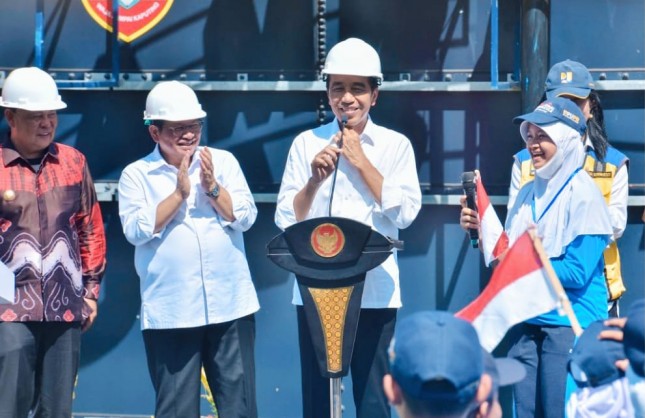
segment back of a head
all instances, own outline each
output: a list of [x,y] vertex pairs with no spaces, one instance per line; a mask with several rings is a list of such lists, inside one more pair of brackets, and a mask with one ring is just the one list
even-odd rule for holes
[[421,416],[434,416],[438,417],[459,416],[467,412],[472,408],[483,371],[483,356],[477,333],[470,323],[458,318],[447,312],[426,311],[413,314],[401,320],[397,326],[390,351],[392,377],[401,388],[410,410]]
[[377,79],[377,83],[380,84],[383,78],[379,56],[376,50],[371,46],[362,40],[357,38],[349,38],[334,45],[327,55],[322,73],[324,77],[334,74],[339,75],[349,75],[360,76]]
[[591,323],[585,330],[578,340],[572,351],[568,364],[569,370],[573,377],[579,387],[596,387],[610,383],[624,376],[624,372],[615,365],[616,361],[625,358],[621,342],[609,339],[600,339],[599,334],[604,330],[616,328],[604,325],[602,319]]
[[143,116],[145,120],[184,121],[204,118],[206,115],[201,106],[194,91],[187,85],[177,81],[166,81],[156,84],[148,94],[146,101],[146,108]]
[[611,339],[600,338],[600,332],[620,328],[604,325],[604,321],[600,320],[591,323],[585,330],[578,340],[570,356],[568,367],[570,373],[578,387],[569,399],[566,407],[568,416],[573,418],[596,417],[633,417],[633,409],[625,379],[623,379],[625,374],[615,363],[625,358],[621,342]]
[[0,106],[7,108],[20,109],[31,111],[50,111],[63,109],[68,107],[61,99],[54,79],[47,72],[35,67],[24,67],[13,70],[5,80],[2,90],[2,95],[0,98]]
[[578,62],[566,59],[553,65],[550,70],[545,81],[545,94],[548,99],[556,97],[561,97],[571,99],[590,99],[589,110],[592,116],[587,122],[588,126],[587,135],[592,144],[597,157],[602,161],[605,157],[607,151],[608,141],[604,123],[604,114],[598,93],[594,90],[595,86],[592,75],[584,65]]

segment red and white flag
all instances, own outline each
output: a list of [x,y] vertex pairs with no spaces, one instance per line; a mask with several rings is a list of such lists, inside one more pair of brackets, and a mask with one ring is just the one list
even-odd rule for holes
[[481,249],[484,256],[486,266],[488,266],[504,252],[508,249],[509,243],[508,237],[491,203],[480,176],[478,174],[476,184],[476,201],[480,222]]
[[513,244],[506,255],[495,269],[490,281],[479,296],[470,304],[456,314],[456,316],[471,322],[478,332],[481,345],[488,351],[492,351],[500,342],[508,330],[514,325],[554,309],[560,305],[558,294],[551,283],[546,268],[542,261],[528,230]]

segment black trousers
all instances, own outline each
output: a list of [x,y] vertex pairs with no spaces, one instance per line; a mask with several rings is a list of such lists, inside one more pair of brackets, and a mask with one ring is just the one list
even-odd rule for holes
[[[383,376],[390,371],[387,350],[393,336],[395,326],[397,309],[385,309],[361,309],[353,354],[350,367],[353,389],[353,396],[357,418],[389,418],[391,414],[389,404],[384,394],[382,384]],[[297,305],[297,311],[302,379],[303,417],[310,418],[328,418],[330,414],[330,379],[323,377],[320,373],[303,307]]]
[[200,327],[181,329],[144,330],[143,335],[149,371],[156,394],[155,418],[196,418],[200,416],[201,367],[203,366],[211,389],[220,418],[257,418],[254,356],[255,320],[253,314],[233,321]]
[[80,323],[48,322],[0,322],[0,418],[23,418],[30,417],[67,418],[71,416],[73,390],[79,364],[80,346]]

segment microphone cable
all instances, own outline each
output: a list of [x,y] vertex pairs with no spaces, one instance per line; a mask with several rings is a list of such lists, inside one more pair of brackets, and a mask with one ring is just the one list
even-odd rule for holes
[[[337,175],[338,170],[341,156],[339,152],[335,167],[332,180],[332,184],[330,194],[328,212],[328,216],[331,217],[332,215],[332,205],[334,194]],[[343,144],[343,137],[344,133],[343,131],[347,123],[348,119],[346,115],[342,115],[341,120],[341,137],[338,145],[342,150]]]

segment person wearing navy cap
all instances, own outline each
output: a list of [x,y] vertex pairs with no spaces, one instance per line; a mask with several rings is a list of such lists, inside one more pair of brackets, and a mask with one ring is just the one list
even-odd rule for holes
[[601,339],[600,335],[603,331],[620,329],[616,326],[604,325],[602,319],[589,325],[577,342],[569,359],[568,369],[578,388],[571,396],[567,404],[567,417],[572,418],[603,417],[634,417],[634,412],[629,395],[628,383],[624,371],[619,366],[625,357],[621,342],[610,339]]
[[[585,152],[581,138],[586,130],[585,118],[580,109],[570,100],[558,97],[543,102],[533,112],[514,118],[520,124],[520,131],[535,170],[535,179],[521,188],[513,206],[508,212],[505,228],[511,246],[529,227],[534,226],[542,240],[544,249],[571,302],[574,312],[583,328],[595,320],[607,318],[605,285],[602,255],[612,233],[609,213],[601,194],[588,174],[579,166]],[[569,320],[554,310],[521,323],[509,330],[510,356],[525,364],[528,377],[514,386],[514,399],[517,418],[559,418],[564,416],[567,356],[574,343],[574,335]],[[478,228],[477,212],[462,207],[461,222],[473,228]]]
[[493,388],[496,394],[497,386],[514,383],[523,378],[524,372],[520,364],[509,359],[506,362],[495,360],[481,348],[476,331],[471,324],[447,312],[435,311],[416,312],[400,321],[389,349],[391,371],[383,378],[383,387],[388,400],[395,407],[400,418],[443,417],[467,417],[471,416],[492,417],[501,415],[491,415]]
[[582,63],[567,59],[552,66],[547,75],[545,82],[545,88],[546,98],[549,99],[556,97],[564,97],[575,99],[584,99],[588,98],[595,86],[593,78],[588,69]]
[[[580,108],[586,120],[587,129],[583,137],[585,152],[580,163],[591,176],[600,190],[609,209],[613,231],[612,240],[604,253],[607,290],[608,310],[611,316],[619,316],[619,299],[626,290],[623,281],[619,253],[616,241],[623,235],[627,222],[628,187],[629,183],[628,176],[629,160],[625,155],[609,144],[604,122],[604,111],[591,74],[583,64],[570,60],[564,60],[553,65],[549,71],[545,83],[545,92],[543,100],[559,97],[570,99]],[[514,163],[512,169],[507,208],[510,210],[513,206],[517,195],[522,186],[533,179],[535,175],[535,168],[532,163],[530,154],[525,148],[514,155]],[[462,224],[462,228],[467,230],[468,226]],[[645,222],[645,211],[643,215]]]
[[642,378],[645,378],[645,299],[639,299],[633,303],[628,312],[626,321],[623,330],[624,334],[623,341],[625,354],[634,373]]
[[599,335],[599,339],[618,341],[624,351],[624,359],[616,361],[616,366],[624,372],[627,380],[631,401],[634,408],[634,416],[645,417],[645,299],[637,299],[629,308],[625,317],[608,319],[603,323],[607,326]]
[[645,417],[645,299],[639,299],[632,304],[628,311],[625,324],[623,330],[623,347],[628,363],[626,370],[626,375],[629,386],[630,395],[633,406],[635,410],[635,416]]
[[[604,253],[608,308],[611,316],[619,316],[618,300],[626,290],[623,281],[619,253],[616,242],[622,236],[627,224],[628,182],[629,159],[625,155],[609,144],[605,127],[603,109],[592,75],[582,63],[567,59],[553,65],[549,71],[545,83],[545,99],[560,97],[572,100],[581,110],[586,120],[587,130],[583,138],[585,152],[580,163],[591,176],[602,193],[610,213],[613,231],[612,240]],[[534,177],[534,168],[528,153],[525,149],[515,154],[509,193],[508,210],[512,207],[520,188]]]

